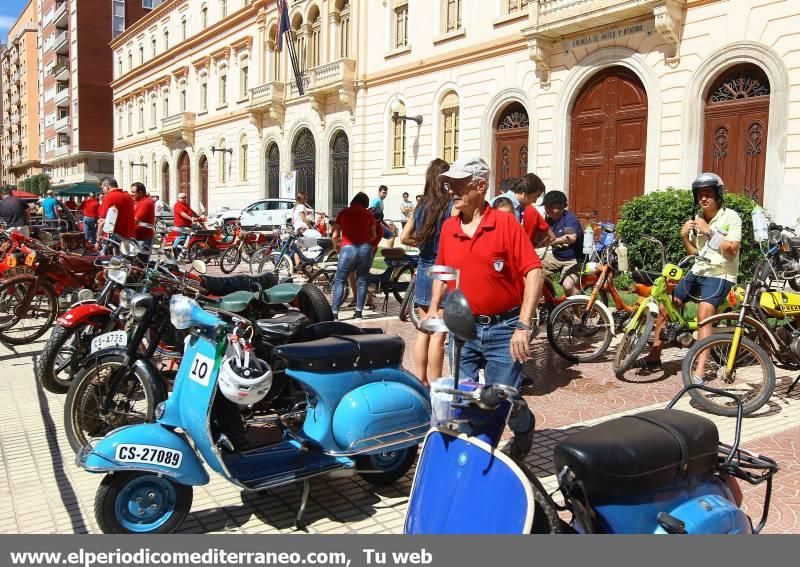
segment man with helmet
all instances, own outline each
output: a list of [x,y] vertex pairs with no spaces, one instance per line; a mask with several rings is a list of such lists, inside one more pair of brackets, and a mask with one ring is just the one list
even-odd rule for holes
[[[688,254],[701,257],[676,287],[673,293],[673,302],[680,307],[688,300],[698,301],[697,316],[699,321],[713,315],[724,300],[737,278],[739,267],[739,255],[741,239],[742,221],[737,213],[724,205],[724,185],[722,179],[714,173],[703,173],[692,182],[694,202],[701,212],[683,225],[680,232],[684,247]],[[636,368],[658,368],[661,364],[660,355],[663,345],[661,330],[668,318],[663,307],[656,322],[654,343],[650,353],[637,361]],[[698,340],[711,335],[711,327],[706,325],[698,329]],[[712,239],[717,232],[725,236],[717,250],[713,245]],[[697,373],[702,376],[705,365],[705,359],[698,359]]]
[[580,267],[578,259],[582,253],[582,247],[579,239],[582,235],[582,228],[577,216],[566,208],[568,203],[567,197],[563,192],[555,190],[545,193],[543,200],[547,222],[554,238],[550,243],[548,248],[540,248],[536,250],[542,262],[542,266],[546,275],[561,274],[560,281],[567,295],[574,295],[580,292]]

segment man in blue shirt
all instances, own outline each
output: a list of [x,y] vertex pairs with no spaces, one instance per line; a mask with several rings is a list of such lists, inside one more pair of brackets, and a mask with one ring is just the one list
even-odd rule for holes
[[45,220],[58,220],[57,205],[57,201],[54,195],[54,190],[47,190],[47,197],[44,199],[42,204],[43,208],[43,212]]
[[369,209],[373,214],[375,219],[379,225],[378,227],[379,233],[382,229],[384,239],[388,240],[388,247],[393,248],[396,232],[395,227],[387,222],[384,217],[384,201],[388,194],[388,187],[384,185],[380,185],[378,192],[378,196],[372,199],[369,205]]
[[580,252],[579,245],[579,238],[582,234],[582,228],[577,216],[566,208],[568,203],[566,195],[560,191],[552,191],[545,193],[543,203],[546,213],[546,221],[551,228],[555,238],[547,248],[538,249],[537,252],[542,261],[542,265],[546,275],[561,273],[560,283],[564,287],[566,295],[574,295],[580,293],[580,266],[578,262]]

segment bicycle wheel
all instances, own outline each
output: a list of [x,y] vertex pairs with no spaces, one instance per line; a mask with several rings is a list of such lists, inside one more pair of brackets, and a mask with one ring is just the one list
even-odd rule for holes
[[[685,385],[701,382],[706,385],[736,395],[742,403],[744,415],[751,414],[763,406],[770,398],[774,390],[776,378],[774,366],[769,355],[755,342],[745,337],[741,338],[732,372],[727,369],[732,343],[732,334],[707,336],[691,347],[683,361],[682,376]],[[729,398],[699,389],[692,389],[688,393],[702,408],[711,413],[723,416],[737,416],[737,404]]]
[[[308,283],[316,285],[332,305],[333,303],[333,293],[336,270],[329,268],[320,268],[313,273],[309,278]],[[344,287],[343,292],[342,301],[345,301],[349,297],[350,287],[347,283]]]
[[220,268],[223,273],[228,274],[234,271],[239,264],[241,259],[241,253],[238,246],[234,246],[227,249],[220,258]]
[[654,317],[647,308],[639,317],[634,326],[631,330],[625,332],[619,344],[618,344],[613,363],[613,370],[616,375],[620,376],[630,369],[646,346],[654,325]]
[[398,303],[402,303],[408,291],[410,282],[414,274],[414,268],[410,265],[404,265],[395,270],[391,277],[390,282],[391,289],[394,296]]
[[613,337],[613,322],[606,312],[595,304],[587,311],[588,299],[580,298],[575,298],[563,302],[555,308],[548,319],[547,326],[547,335],[550,343],[557,354],[570,362],[591,362],[603,356],[607,350]]
[[37,339],[46,333],[53,324],[58,314],[58,302],[55,292],[49,284],[39,283],[34,295],[26,309],[22,309],[22,304],[27,293],[36,281],[36,277],[31,275],[22,275],[10,278],[0,285],[0,341],[15,345],[26,344]]
[[259,267],[264,259],[269,256],[272,252],[272,246],[261,246],[251,253],[248,261],[249,265],[249,270],[252,275],[257,275]]
[[415,271],[409,284],[402,302],[399,314],[399,319],[404,322],[408,321],[410,317],[413,317],[415,309],[413,298],[414,294],[416,279],[416,273]]
[[279,281],[292,276],[293,270],[290,260],[285,256],[281,257],[280,254],[271,254],[263,258],[259,264],[258,273],[271,272],[275,273],[279,280]]

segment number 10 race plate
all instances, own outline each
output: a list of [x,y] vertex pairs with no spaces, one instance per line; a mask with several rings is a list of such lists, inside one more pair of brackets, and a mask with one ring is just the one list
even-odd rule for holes
[[119,444],[116,448],[116,460],[120,462],[155,464],[172,468],[178,468],[182,461],[182,452],[177,450],[156,446],[136,444]]

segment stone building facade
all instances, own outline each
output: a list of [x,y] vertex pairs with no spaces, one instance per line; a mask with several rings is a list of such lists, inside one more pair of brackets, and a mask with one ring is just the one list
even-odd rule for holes
[[671,186],[686,187],[698,172],[711,169],[723,176],[729,191],[747,192],[763,203],[778,221],[794,223],[800,215],[800,200],[790,198],[800,184],[800,106],[793,102],[792,87],[800,82],[800,59],[795,50],[800,4],[793,1],[695,0],[287,0],[307,93],[300,97],[292,80],[285,50],[277,52],[277,8],[272,0],[168,1],[114,41],[115,171],[125,182],[145,178],[152,189],[171,200],[181,188],[211,209],[240,205],[279,192],[281,174],[296,170],[298,187],[309,192],[319,210],[337,211],[359,189],[373,195],[380,184],[389,185],[388,216],[399,217],[400,194],[406,189],[412,196],[422,192],[425,168],[432,158],[479,154],[493,165],[493,186],[504,177],[534,170],[550,188],[567,191],[573,209],[584,219],[616,218],[621,204],[633,196]]

